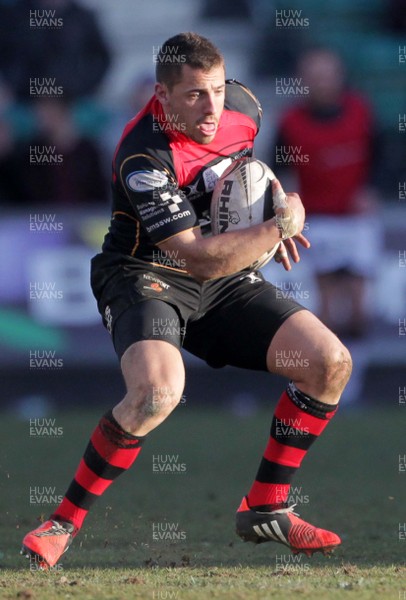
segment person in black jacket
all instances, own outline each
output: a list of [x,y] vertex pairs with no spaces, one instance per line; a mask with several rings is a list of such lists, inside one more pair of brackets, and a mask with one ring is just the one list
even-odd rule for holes
[[0,4],[0,70],[19,100],[30,100],[30,82],[33,78],[55,78],[55,85],[62,87],[64,96],[73,100],[92,95],[97,91],[110,65],[110,52],[94,13],[72,0],[18,0],[13,3]]

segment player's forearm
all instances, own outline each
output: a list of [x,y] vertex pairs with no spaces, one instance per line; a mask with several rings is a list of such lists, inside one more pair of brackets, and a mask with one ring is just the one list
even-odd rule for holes
[[186,260],[187,269],[194,278],[201,281],[226,276],[236,272],[250,265],[266,252],[272,249],[280,240],[280,232],[273,218],[261,224],[235,232],[227,232],[220,235],[200,239],[198,246]]
[[232,232],[226,232],[215,236],[204,238],[198,228],[191,228],[169,238],[158,244],[159,248],[165,252],[176,253],[177,258],[182,259],[189,274],[200,282],[229,275],[249,266],[267,252],[273,249],[279,242],[300,234],[304,226],[305,212],[299,196],[295,194],[288,194],[283,196],[284,206],[277,206],[275,210],[276,216],[272,219],[250,227]]

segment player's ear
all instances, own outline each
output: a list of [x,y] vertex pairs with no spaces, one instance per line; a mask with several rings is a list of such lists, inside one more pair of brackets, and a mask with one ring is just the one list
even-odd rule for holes
[[155,85],[155,95],[156,97],[162,105],[162,106],[166,106],[169,102],[168,95],[168,89],[166,85],[167,84],[162,84],[158,82]]

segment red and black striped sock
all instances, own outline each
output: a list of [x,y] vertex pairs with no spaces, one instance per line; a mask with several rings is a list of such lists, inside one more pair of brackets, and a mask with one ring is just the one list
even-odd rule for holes
[[71,522],[75,527],[75,534],[80,529],[87,514],[93,503],[112,484],[115,479],[132,465],[141,450],[141,446],[146,436],[135,436],[125,432],[114,418],[110,409],[101,419],[93,433],[73,479],[60,505],[50,518],[57,520]]
[[291,382],[277,404],[271,428],[270,437],[255,480],[248,494],[248,503],[251,508],[266,511],[273,510],[287,501],[292,478],[310,447],[324,429],[337,410],[337,405],[326,404],[312,398],[302,392]]

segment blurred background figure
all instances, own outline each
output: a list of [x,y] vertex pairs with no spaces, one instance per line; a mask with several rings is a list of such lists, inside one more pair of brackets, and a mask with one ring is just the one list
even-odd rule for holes
[[389,27],[393,32],[398,33],[406,32],[406,0],[387,0],[386,5],[386,16]]
[[252,13],[250,5],[251,3],[246,0],[223,0],[222,2],[218,2],[218,0],[205,0],[202,2],[201,17],[207,19],[213,18],[222,19],[250,19]]
[[118,141],[125,126],[144,107],[154,94],[155,78],[150,71],[143,71],[139,73],[128,82],[120,97],[110,109],[108,121],[103,130],[102,135],[102,143],[105,155],[109,157],[109,162],[106,167],[110,173],[111,157],[113,154]]
[[37,136],[30,140],[29,151],[25,153],[24,181],[26,188],[25,198],[27,202],[68,208],[72,206],[81,206],[91,203],[101,206],[108,201],[108,191],[107,176],[99,148],[94,140],[83,135],[77,128],[70,104],[65,99],[41,98],[36,101],[35,110],[38,126]]
[[0,115],[0,202],[1,206],[13,204],[17,207],[24,197],[24,186],[21,174],[22,162],[17,143],[11,124],[4,116]]
[[150,73],[144,72],[131,83],[127,95],[127,100],[129,111],[129,119],[136,115],[144,107],[154,94],[155,82],[155,77]]
[[297,76],[302,90],[301,100],[282,115],[270,163],[278,174],[288,171],[297,177],[298,189],[306,209],[310,239],[312,246],[306,257],[312,262],[319,290],[319,317],[340,336],[361,337],[366,331],[368,320],[365,298],[366,284],[375,275],[375,266],[381,243],[375,175],[378,170],[377,142],[374,121],[369,105],[357,92],[347,89],[343,64],[339,56],[329,49],[321,47],[306,51],[299,60]]
[[[17,207],[31,203],[62,205],[66,207],[97,201],[102,205],[107,198],[107,179],[109,175],[109,162],[100,154],[100,138],[106,119],[100,107],[98,93],[111,64],[111,52],[94,11],[73,0],[0,0],[0,172],[2,179],[0,186],[0,199],[6,203],[12,203]],[[63,156],[60,165],[30,162],[30,147],[43,145],[55,146],[54,152]],[[32,26],[30,16],[33,12],[41,22],[41,15],[52,15],[61,26]]]
[[18,203],[23,196],[23,183],[20,174],[22,163],[13,121],[19,116],[15,114],[14,105],[14,97],[9,87],[0,76],[0,204],[3,206],[12,203]]
[[[29,100],[29,92],[30,78],[41,77],[55,78],[57,86],[62,86],[65,96],[76,100],[83,97],[93,95],[98,89],[110,65],[110,51],[93,12],[73,0],[16,0],[10,3],[3,0],[0,7],[0,15],[8,25],[7,29],[4,25],[0,28],[4,34],[0,43],[0,67],[5,78],[9,82],[18,100]],[[63,26],[58,28],[40,27],[31,32],[28,27],[29,19],[29,10],[43,11],[55,10],[55,16],[63,21]]]

